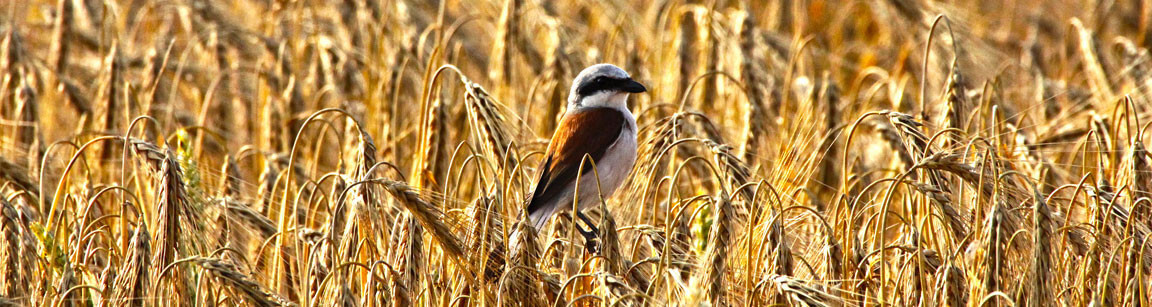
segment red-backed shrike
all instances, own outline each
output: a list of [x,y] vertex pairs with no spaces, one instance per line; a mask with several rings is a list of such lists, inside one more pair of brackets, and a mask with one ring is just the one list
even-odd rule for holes
[[[538,171],[538,181],[528,201],[527,213],[536,229],[540,229],[552,214],[572,209],[574,198],[578,201],[576,207],[581,210],[599,203],[602,195],[605,199],[612,195],[628,176],[635,162],[637,150],[637,126],[634,117],[627,107],[628,94],[646,92],[646,87],[632,79],[627,72],[612,64],[596,64],[585,69],[574,79],[567,101],[567,108],[552,138]],[[596,227],[587,217],[577,210],[576,215],[594,229],[590,231],[580,231],[589,239]],[[579,174],[585,155],[589,156],[595,164],[595,172],[591,163],[584,163],[583,172]],[[578,190],[576,183],[578,176],[580,181]]]

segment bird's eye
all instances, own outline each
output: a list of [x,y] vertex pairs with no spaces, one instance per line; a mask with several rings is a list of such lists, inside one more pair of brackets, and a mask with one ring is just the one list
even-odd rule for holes
[[606,78],[602,76],[601,76],[594,78],[594,82],[599,83],[605,82],[606,80]]

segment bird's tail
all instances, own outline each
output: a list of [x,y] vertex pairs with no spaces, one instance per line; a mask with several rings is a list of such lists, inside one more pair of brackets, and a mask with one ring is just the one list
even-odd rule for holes
[[531,225],[533,225],[537,231],[541,230],[548,219],[548,218],[552,216],[555,210],[555,206],[542,208],[534,212],[530,212],[528,215]]
[[556,210],[556,206],[547,206],[537,207],[536,210],[527,210],[531,207],[532,197],[529,195],[525,209],[519,221],[515,225],[510,235],[508,244],[511,252],[515,253],[520,249],[519,244],[520,239],[523,235],[521,232],[520,222],[528,222],[528,225],[532,226],[534,233],[531,237],[534,241],[536,235],[544,226],[549,217],[553,215]]

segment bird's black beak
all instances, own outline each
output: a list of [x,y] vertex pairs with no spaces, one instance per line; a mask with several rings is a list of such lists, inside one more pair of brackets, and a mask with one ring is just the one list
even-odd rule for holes
[[622,87],[621,86],[622,91],[630,93],[642,93],[647,91],[646,87],[632,79],[627,79]]

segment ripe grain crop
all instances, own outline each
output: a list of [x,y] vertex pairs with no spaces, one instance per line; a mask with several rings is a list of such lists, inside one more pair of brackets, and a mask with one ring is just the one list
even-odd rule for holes
[[[0,306],[994,306],[1152,306],[1152,100],[1152,4],[1147,1],[961,1],[907,0],[828,1],[672,0],[637,1],[453,0],[20,0],[0,2]],[[596,63],[618,64],[650,90],[629,99],[639,127],[638,161],[621,190],[586,213],[599,224],[597,247],[587,249],[570,214],[558,214],[540,230],[525,221],[525,202],[576,72]]]

